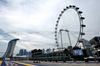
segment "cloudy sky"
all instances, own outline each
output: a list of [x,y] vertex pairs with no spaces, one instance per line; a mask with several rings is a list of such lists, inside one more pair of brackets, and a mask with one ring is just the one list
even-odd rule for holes
[[[83,11],[82,17],[83,16],[85,17],[84,24],[86,25],[86,29],[85,27],[84,31],[86,34],[86,35],[82,37],[88,40],[89,40],[95,36],[100,36],[100,30],[99,32],[100,24],[100,8],[99,6],[100,0],[0,0],[0,52],[5,52],[7,47],[7,43],[12,39],[17,38],[21,39],[17,42],[16,47],[14,53],[15,54],[19,52],[19,49],[27,49],[29,51],[36,48],[41,48],[39,49],[48,48],[54,48],[56,47],[55,43],[55,39],[54,34],[56,21],[61,11],[67,6],[71,5],[75,5],[79,7],[81,11]],[[72,17],[73,15],[73,19],[78,19],[75,15],[71,14]],[[3,53],[0,53],[1,57]],[[69,14],[68,16],[70,16]]]

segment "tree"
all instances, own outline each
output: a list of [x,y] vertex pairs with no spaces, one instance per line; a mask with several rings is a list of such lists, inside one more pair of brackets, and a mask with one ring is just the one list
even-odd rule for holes
[[33,50],[32,51],[32,57],[39,55],[42,55],[42,50],[40,49],[35,49]]
[[68,49],[65,48],[64,50],[64,54],[68,55]]

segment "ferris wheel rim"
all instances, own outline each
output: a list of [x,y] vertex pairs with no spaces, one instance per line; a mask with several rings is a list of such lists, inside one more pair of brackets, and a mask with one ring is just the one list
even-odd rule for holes
[[68,5],[70,6],[66,6],[66,8],[62,9],[64,10],[60,12],[62,13],[60,13],[58,18],[57,18],[55,30],[55,40],[57,42],[55,42],[58,49],[59,47],[57,36],[57,31],[59,24],[59,22],[62,16],[68,9],[72,9],[76,11],[78,15],[80,26],[80,28],[78,38],[76,43],[75,46],[77,46],[80,38],[82,38],[82,35],[85,35],[85,33],[83,33],[83,29],[86,25],[83,24],[83,20],[86,18],[82,17],[81,13],[82,15],[82,11],[79,11],[79,8],[73,5]]

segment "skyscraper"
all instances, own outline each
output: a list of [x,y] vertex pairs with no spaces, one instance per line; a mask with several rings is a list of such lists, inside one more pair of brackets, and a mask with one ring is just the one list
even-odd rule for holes
[[29,54],[28,53],[26,49],[20,49],[19,52],[18,56],[19,55],[20,56],[25,55]]
[[10,41],[9,41],[7,49],[4,55],[3,56],[4,58],[8,58],[13,56],[13,53],[16,43],[19,39],[14,39]]

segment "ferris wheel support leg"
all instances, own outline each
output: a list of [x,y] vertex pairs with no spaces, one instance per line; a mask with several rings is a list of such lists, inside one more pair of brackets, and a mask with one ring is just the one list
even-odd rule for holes
[[70,44],[71,47],[72,45],[70,37],[69,32],[67,32]]
[[63,45],[62,36],[62,32],[60,31],[61,40],[62,50],[63,52]]

